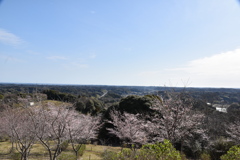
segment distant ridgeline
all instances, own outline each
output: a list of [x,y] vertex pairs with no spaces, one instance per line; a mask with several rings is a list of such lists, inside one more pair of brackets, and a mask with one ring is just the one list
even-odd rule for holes
[[59,100],[63,101],[74,102],[77,98],[82,97],[93,97],[98,98],[104,101],[112,101],[111,99],[115,99],[113,101],[118,100],[129,95],[150,95],[152,94],[161,96],[164,95],[165,91],[186,92],[196,99],[200,99],[209,104],[225,104],[240,103],[240,89],[222,88],[192,88],[170,87],[138,86],[119,86],[97,85],[65,85],[43,84],[28,84],[6,83],[0,83],[0,99],[3,99],[4,95],[8,94],[33,93],[37,93],[35,92],[47,94],[49,100],[50,99]]

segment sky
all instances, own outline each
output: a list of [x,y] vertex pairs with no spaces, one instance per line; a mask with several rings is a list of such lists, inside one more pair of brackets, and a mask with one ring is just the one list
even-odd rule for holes
[[27,0],[18,1],[14,0],[0,0],[0,83],[34,83],[94,85],[116,85],[139,86],[202,87],[240,88],[240,4],[238,0],[119,0],[43,0],[39,1]]

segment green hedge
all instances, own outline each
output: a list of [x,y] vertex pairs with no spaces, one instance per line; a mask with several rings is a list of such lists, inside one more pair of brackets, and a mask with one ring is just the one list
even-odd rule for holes
[[160,143],[143,145],[141,149],[138,150],[124,149],[119,153],[115,153],[110,151],[105,151],[102,156],[103,156],[103,160],[157,160],[180,160],[185,159],[185,157],[181,155],[179,151],[176,150],[168,140],[164,140],[164,142]]
[[230,148],[229,151],[228,150],[226,154],[221,156],[221,160],[240,160],[240,146],[234,146]]

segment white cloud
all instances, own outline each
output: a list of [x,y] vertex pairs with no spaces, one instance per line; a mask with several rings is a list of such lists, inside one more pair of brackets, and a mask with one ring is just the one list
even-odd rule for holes
[[46,57],[47,59],[54,60],[66,60],[67,58],[63,56],[49,56],[51,57]]
[[12,33],[9,32],[5,30],[0,28],[0,41],[1,43],[15,46],[19,45],[23,43],[25,42],[20,38]]
[[170,68],[157,71],[142,72],[139,76],[141,76],[144,80],[148,79],[147,83],[155,83],[155,85],[160,84],[160,85],[165,84],[169,84],[170,81],[174,85],[176,84],[181,85],[176,87],[184,86],[185,81],[189,81],[192,85],[187,87],[223,87],[240,88],[240,49],[235,49],[237,50],[230,51],[199,59],[193,60],[188,63],[182,67],[174,68]]
[[240,56],[240,49],[235,49],[237,50],[230,51],[204,58],[191,61],[185,68],[180,69],[180,71],[186,72],[186,74],[190,76],[194,84],[194,80],[198,85],[203,86],[224,87],[236,87],[240,88],[240,62],[239,64]]
[[214,55],[210,57],[206,57],[201,59],[194,60],[190,62],[189,63],[186,67],[187,68],[180,68],[180,70],[182,70],[192,74],[196,74],[204,76],[220,76],[222,77],[228,75],[230,76],[237,75],[240,77],[240,62],[239,64],[240,56],[240,49],[237,49],[233,51],[230,51],[219,54]]

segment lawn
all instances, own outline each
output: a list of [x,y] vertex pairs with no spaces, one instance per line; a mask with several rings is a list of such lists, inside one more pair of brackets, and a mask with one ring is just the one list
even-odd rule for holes
[[[114,147],[108,146],[96,145],[88,144],[87,146],[86,144],[86,149],[82,157],[79,158],[79,160],[101,160],[101,154],[106,150],[110,151],[119,152],[121,149],[121,147]],[[35,144],[31,150],[29,160],[48,160],[48,153],[43,147],[41,144],[37,143],[38,144]],[[3,160],[10,160],[12,155],[8,154],[11,148],[11,143],[8,141],[4,142],[0,142],[0,159]],[[71,148],[70,144],[69,147],[65,150],[67,151],[62,152],[59,158],[62,156],[66,157],[70,157],[74,156],[74,154],[71,149]]]

